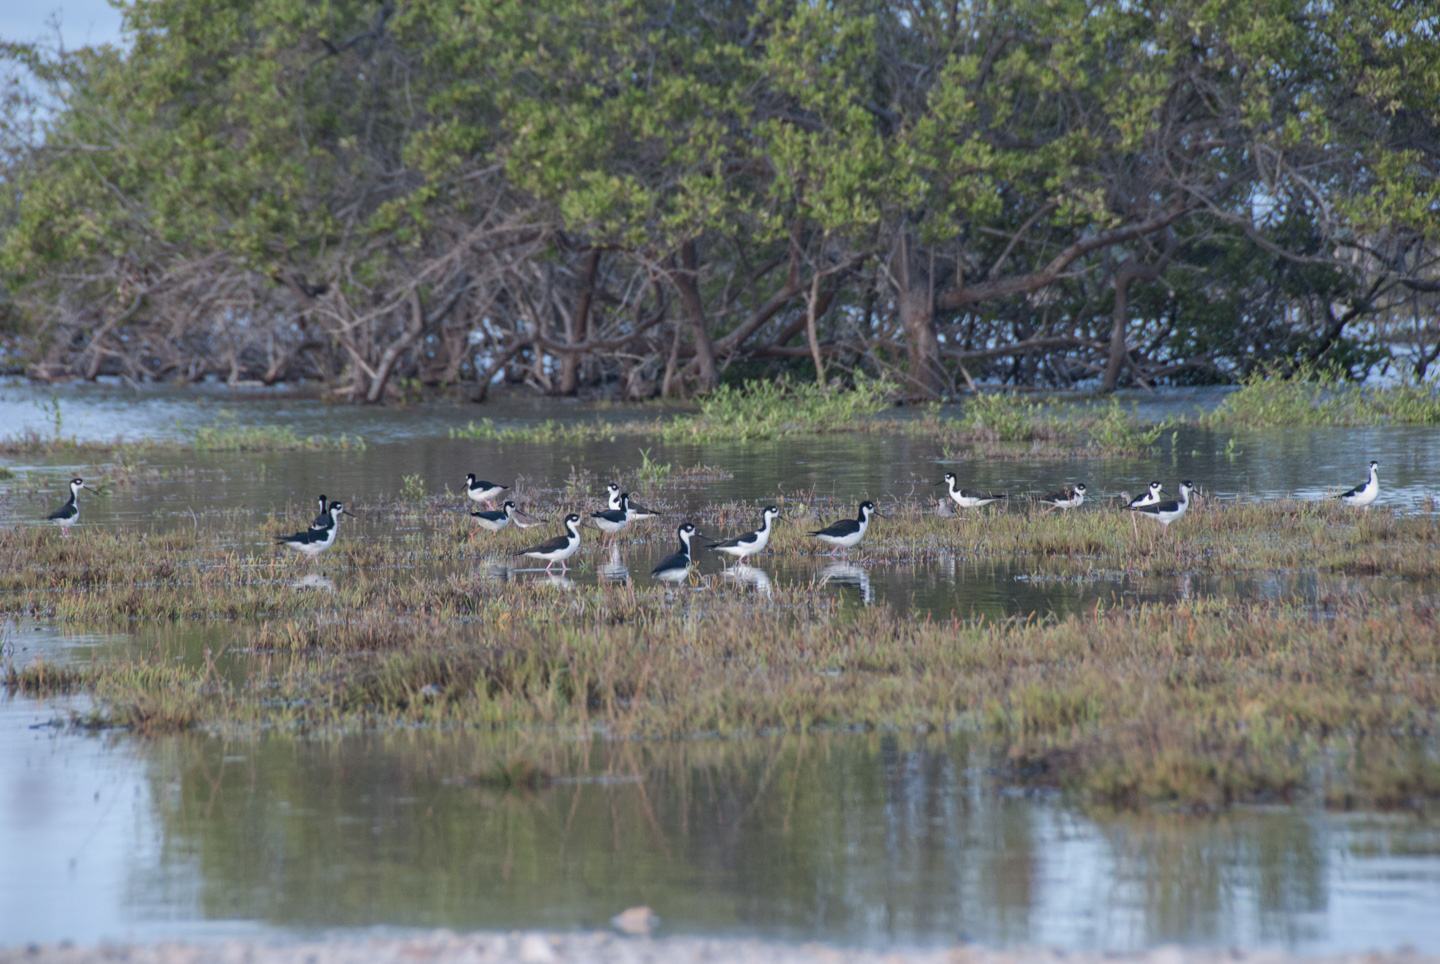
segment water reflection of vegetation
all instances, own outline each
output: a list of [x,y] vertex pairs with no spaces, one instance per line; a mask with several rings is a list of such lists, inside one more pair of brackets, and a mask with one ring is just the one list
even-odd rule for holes
[[[148,753],[168,864],[197,868],[205,914],[305,926],[365,924],[468,928],[601,924],[614,908],[644,903],[656,908],[672,930],[806,937],[821,933],[834,943],[951,941],[959,934],[986,943],[1035,943],[1052,933],[1046,886],[1070,842],[1087,846],[1086,866],[1099,875],[1088,893],[1067,892],[1061,913],[1101,926],[1118,912],[1127,916],[1124,933],[1097,935],[1106,943],[1235,942],[1256,916],[1267,940],[1293,939],[1285,930],[1329,901],[1330,860],[1346,851],[1342,826],[1304,811],[1243,812],[1200,823],[1164,815],[1087,822],[1054,806],[998,792],[985,770],[992,757],[983,742],[964,737],[818,734],[738,741],[571,741],[524,733],[419,732],[408,730],[313,741],[272,734],[255,742],[196,737],[158,742]],[[545,785],[503,788],[478,776],[504,770],[550,773]]]

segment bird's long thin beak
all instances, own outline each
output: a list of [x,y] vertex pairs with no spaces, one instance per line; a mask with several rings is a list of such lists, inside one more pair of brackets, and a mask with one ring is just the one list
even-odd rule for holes
[[937,487],[945,484],[945,480],[941,480],[941,481],[934,484],[936,488]]

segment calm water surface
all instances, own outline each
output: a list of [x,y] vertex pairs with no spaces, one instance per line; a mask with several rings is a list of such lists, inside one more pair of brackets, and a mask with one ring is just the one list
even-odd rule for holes
[[[1412,817],[1340,815],[1295,808],[1241,810],[1206,819],[1174,816],[1089,820],[1052,797],[1001,792],[986,774],[983,755],[960,738],[890,734],[661,743],[558,742],[534,736],[402,732],[310,740],[276,735],[234,742],[202,735],[142,741],[120,736],[75,737],[44,725],[58,709],[24,700],[0,701],[0,944],[33,940],[312,935],[358,928],[600,928],[617,909],[645,902],[662,915],[665,931],[886,946],[972,941],[1080,948],[1137,948],[1164,942],[1319,952],[1400,946],[1440,951],[1440,828]],[[548,777],[537,789],[501,791],[486,776],[519,761]]]
[[[1440,830],[1420,818],[1334,814],[1300,808],[1238,810],[1215,818],[1087,819],[1052,797],[1006,793],[988,777],[981,752],[961,738],[889,734],[671,743],[562,742],[535,734],[399,733],[233,740],[198,735],[143,741],[119,735],[80,736],[46,724],[74,707],[0,698],[0,941],[312,934],[357,928],[601,927],[616,910],[642,901],[656,908],[669,931],[890,946],[967,940],[1080,948],[1134,948],[1165,942],[1326,952],[1402,945],[1440,952]],[[1361,482],[1369,458],[1382,461],[1383,504],[1421,512],[1440,485],[1440,432],[1398,427],[1232,434],[1187,430],[1155,459],[993,460],[948,456],[927,439],[865,436],[753,445],[668,446],[624,440],[573,445],[504,445],[449,441],[446,430],[474,419],[596,418],[592,408],[548,401],[361,410],[260,393],[254,399],[171,391],[136,393],[94,386],[57,393],[62,431],[85,438],[166,437],[232,408],[236,422],[289,424],[300,434],[364,435],[365,450],[244,455],[173,453],[147,458],[155,477],[83,498],[83,527],[191,525],[222,512],[238,547],[265,559],[272,551],[269,516],[309,504],[318,490],[373,510],[343,530],[341,539],[450,526],[453,516],[407,519],[383,509],[413,474],[462,513],[465,472],[541,488],[578,475],[597,499],[611,477],[639,491],[640,447],[661,464],[715,466],[730,477],[665,489],[663,506],[677,516],[720,501],[756,507],[781,495],[836,516],[864,496],[886,504],[934,499],[942,472],[1017,496],[1086,480],[1098,502],[1157,479],[1194,478],[1216,499],[1316,496]],[[879,603],[941,614],[1006,615],[1211,596],[1305,600],[1320,610],[1352,597],[1386,598],[1436,587],[1299,572],[1215,578],[1102,574],[1082,582],[1045,580],[1010,563],[968,557],[959,522],[954,555],[924,564],[770,556],[745,580],[713,578],[707,592],[764,593],[766,585],[821,584],[847,607]],[[79,634],[56,626],[14,621],[0,628],[10,658],[80,660],[129,648],[195,659],[207,648],[222,654],[245,626],[158,626],[136,635]],[[29,457],[0,457],[15,476],[0,482],[0,525],[30,525],[59,503],[69,476],[104,477],[108,467]],[[614,558],[587,547],[573,583],[625,578],[648,587],[648,569],[670,550],[669,524],[655,524]],[[49,393],[0,383],[0,435],[54,429]],[[550,778],[532,791],[494,790],[486,775],[523,761]],[[425,564],[486,578],[538,578],[532,572],[502,577],[473,553],[447,550]],[[1215,403],[1214,392],[1138,399],[1153,416]],[[411,578],[328,567],[327,579]]]

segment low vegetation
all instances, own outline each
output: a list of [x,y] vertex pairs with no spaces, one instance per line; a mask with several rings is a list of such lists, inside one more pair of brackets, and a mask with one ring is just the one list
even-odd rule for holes
[[1405,382],[1384,386],[1357,386],[1344,382],[1331,371],[1304,368],[1286,378],[1273,370],[1261,371],[1248,377],[1214,409],[1200,417],[1201,425],[1257,428],[1291,426],[1353,426],[1392,423],[1431,425],[1440,424],[1440,397],[1433,379],[1422,383]]
[[[99,529],[68,538],[37,528],[0,532],[0,554],[14,561],[0,576],[4,613],[36,615],[74,626],[151,633],[158,642],[77,667],[40,662],[5,668],[0,684],[36,697],[81,688],[94,697],[76,723],[156,733],[196,727],[233,731],[400,726],[533,727],[647,737],[861,728],[965,730],[983,737],[1008,780],[1062,787],[1092,805],[1210,809],[1234,802],[1318,795],[1331,805],[1429,807],[1440,797],[1440,770],[1431,751],[1440,711],[1440,634],[1427,581],[1440,575],[1432,521],[1388,511],[1357,513],[1329,503],[1202,503],[1164,539],[1152,523],[1136,541],[1126,515],[1101,506],[1047,515],[1014,493],[1017,508],[944,519],[922,500],[889,505],[856,558],[869,566],[949,558],[1002,559],[1030,578],[1082,581],[1119,574],[1178,576],[1327,571],[1382,578],[1343,593],[1244,605],[1203,595],[1164,605],[1114,603],[1072,615],[999,620],[854,607],[825,585],[779,579],[766,596],[711,574],[672,597],[641,577],[625,583],[558,587],[542,577],[509,574],[497,557],[526,533],[508,532],[470,544],[464,518],[379,533],[337,544],[318,576],[285,555],[256,554],[229,517],[212,516],[167,533]],[[849,510],[796,493],[780,500],[785,516],[771,545],[780,554],[815,553],[809,522]],[[722,531],[749,517],[750,507],[718,504],[703,522]],[[305,522],[299,516],[265,523],[277,532]]]
[[1014,442],[1010,451],[1034,454],[1036,443],[1045,445],[1053,455],[1097,454],[1135,455],[1148,453],[1174,422],[1144,423],[1112,398],[1108,402],[1058,403],[1020,393],[986,392],[965,400],[959,418],[944,417],[940,406],[927,406],[918,418],[878,418],[901,394],[892,381],[856,376],[852,385],[821,387],[812,382],[754,381],[739,387],[724,385],[700,401],[698,411],[646,419],[558,422],[553,420],[502,428],[489,418],[449,430],[451,439],[522,443],[572,442],[632,436],[666,442],[698,443],[772,441],[789,437],[846,432],[905,434],[935,437],[943,446],[982,445],[987,454],[1003,455]]

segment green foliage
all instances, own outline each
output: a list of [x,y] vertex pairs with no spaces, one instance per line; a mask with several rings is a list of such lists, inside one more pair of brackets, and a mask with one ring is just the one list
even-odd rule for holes
[[[888,262],[903,241],[933,248],[938,305],[950,283],[985,289],[952,305],[1001,326],[1036,286],[1012,285],[1109,229],[1145,224],[1167,211],[1189,269],[1135,294],[1136,312],[1165,323],[1159,346],[1172,358],[1289,356],[1319,347],[1351,368],[1376,356],[1326,335],[1332,305],[1384,308],[1366,299],[1377,271],[1418,271],[1435,246],[1435,131],[1440,124],[1440,48],[1424,5],[1358,0],[1300,6],[1288,0],[1177,0],[1160,15],[1145,5],[1048,2],[930,6],[849,0],[825,4],[546,0],[421,0],[399,5],[357,0],[231,0],[213,8],[186,0],[136,0],[124,8],[130,46],[55,54],[12,44],[2,52],[36,76],[55,103],[26,139],[14,120],[0,149],[0,269],[38,335],[30,353],[72,341],[78,353],[135,349],[120,323],[196,326],[191,296],[158,307],[154,286],[200,276],[244,319],[257,292],[324,290],[338,303],[320,311],[279,299],[275,318],[318,325],[336,340],[353,335],[359,316],[421,287],[492,241],[495,221],[526,227],[550,260],[598,247],[650,278],[673,271],[677,247],[698,241],[697,277],[718,332],[754,307],[755,266],[794,255],[797,272]],[[1059,317],[1085,313],[1121,246],[1157,240],[1152,227],[1065,264],[1043,284]],[[370,372],[405,327],[369,317],[345,361]],[[837,268],[837,304],[850,308],[895,285],[878,273],[872,290]],[[1383,236],[1398,246],[1356,267],[1335,250]],[[62,332],[40,324],[59,306],[68,318]],[[1013,424],[986,428],[1006,438],[1024,431]]]
[[742,386],[722,385],[702,400],[700,414],[679,417],[661,426],[661,436],[669,441],[704,441],[721,440],[747,441],[777,439],[789,435],[855,430],[860,424],[888,406],[897,388],[886,379],[873,379],[857,373],[852,387],[842,389],[839,385],[823,387],[811,382],[793,382],[787,379],[751,382]]
[[642,483],[649,488],[653,488],[666,482],[672,473],[672,465],[668,463],[660,463],[650,458],[650,449],[640,449],[641,465],[637,474]]
[[1413,424],[1440,424],[1440,395],[1433,384],[1399,384],[1380,387],[1347,385],[1330,369],[1304,366],[1286,376],[1273,367],[1249,376],[1213,410],[1201,416],[1200,423],[1207,426],[1271,427],[1329,425],[1336,426],[1371,425],[1383,422]]
[[401,499],[405,501],[415,503],[425,502],[426,490],[423,476],[416,474],[409,474],[402,477]]
[[1035,438],[1041,419],[1041,405],[1018,393],[997,393],[979,393],[966,401],[963,415],[959,421],[959,428],[968,435],[991,441],[1027,441]]
[[1149,450],[1173,423],[1170,419],[1145,425],[1123,409],[1116,398],[1097,404],[1048,405],[1019,393],[985,393],[967,400],[963,416],[954,423],[938,426],[941,436],[970,441],[1005,442],[1024,442],[1061,440],[1084,441],[1089,448],[1110,455],[1142,453]]
[[786,378],[750,381],[739,385],[725,384],[701,400],[699,413],[651,421],[558,423],[551,420],[522,428],[501,428],[488,419],[448,430],[451,438],[482,441],[547,442],[639,435],[673,442],[730,440],[735,441],[769,440],[786,436],[862,429],[869,418],[887,407],[897,388],[890,381],[857,374],[852,385],[820,387],[809,381],[796,382]]
[[1169,418],[1150,425],[1141,424],[1133,415],[1125,412],[1121,407],[1118,400],[1111,398],[1109,403],[1077,412],[1070,416],[1072,420],[1087,424],[1091,444],[1100,451],[1109,454],[1134,453],[1146,451],[1155,444],[1164,432],[1172,428],[1174,420]]
[[191,426],[176,422],[176,428],[191,446],[200,451],[261,452],[268,451],[346,449],[363,451],[366,446],[362,437],[343,434],[336,438],[316,435],[302,438],[289,427],[271,424],[247,426],[237,424],[236,412],[223,409],[212,424],[203,426]]

